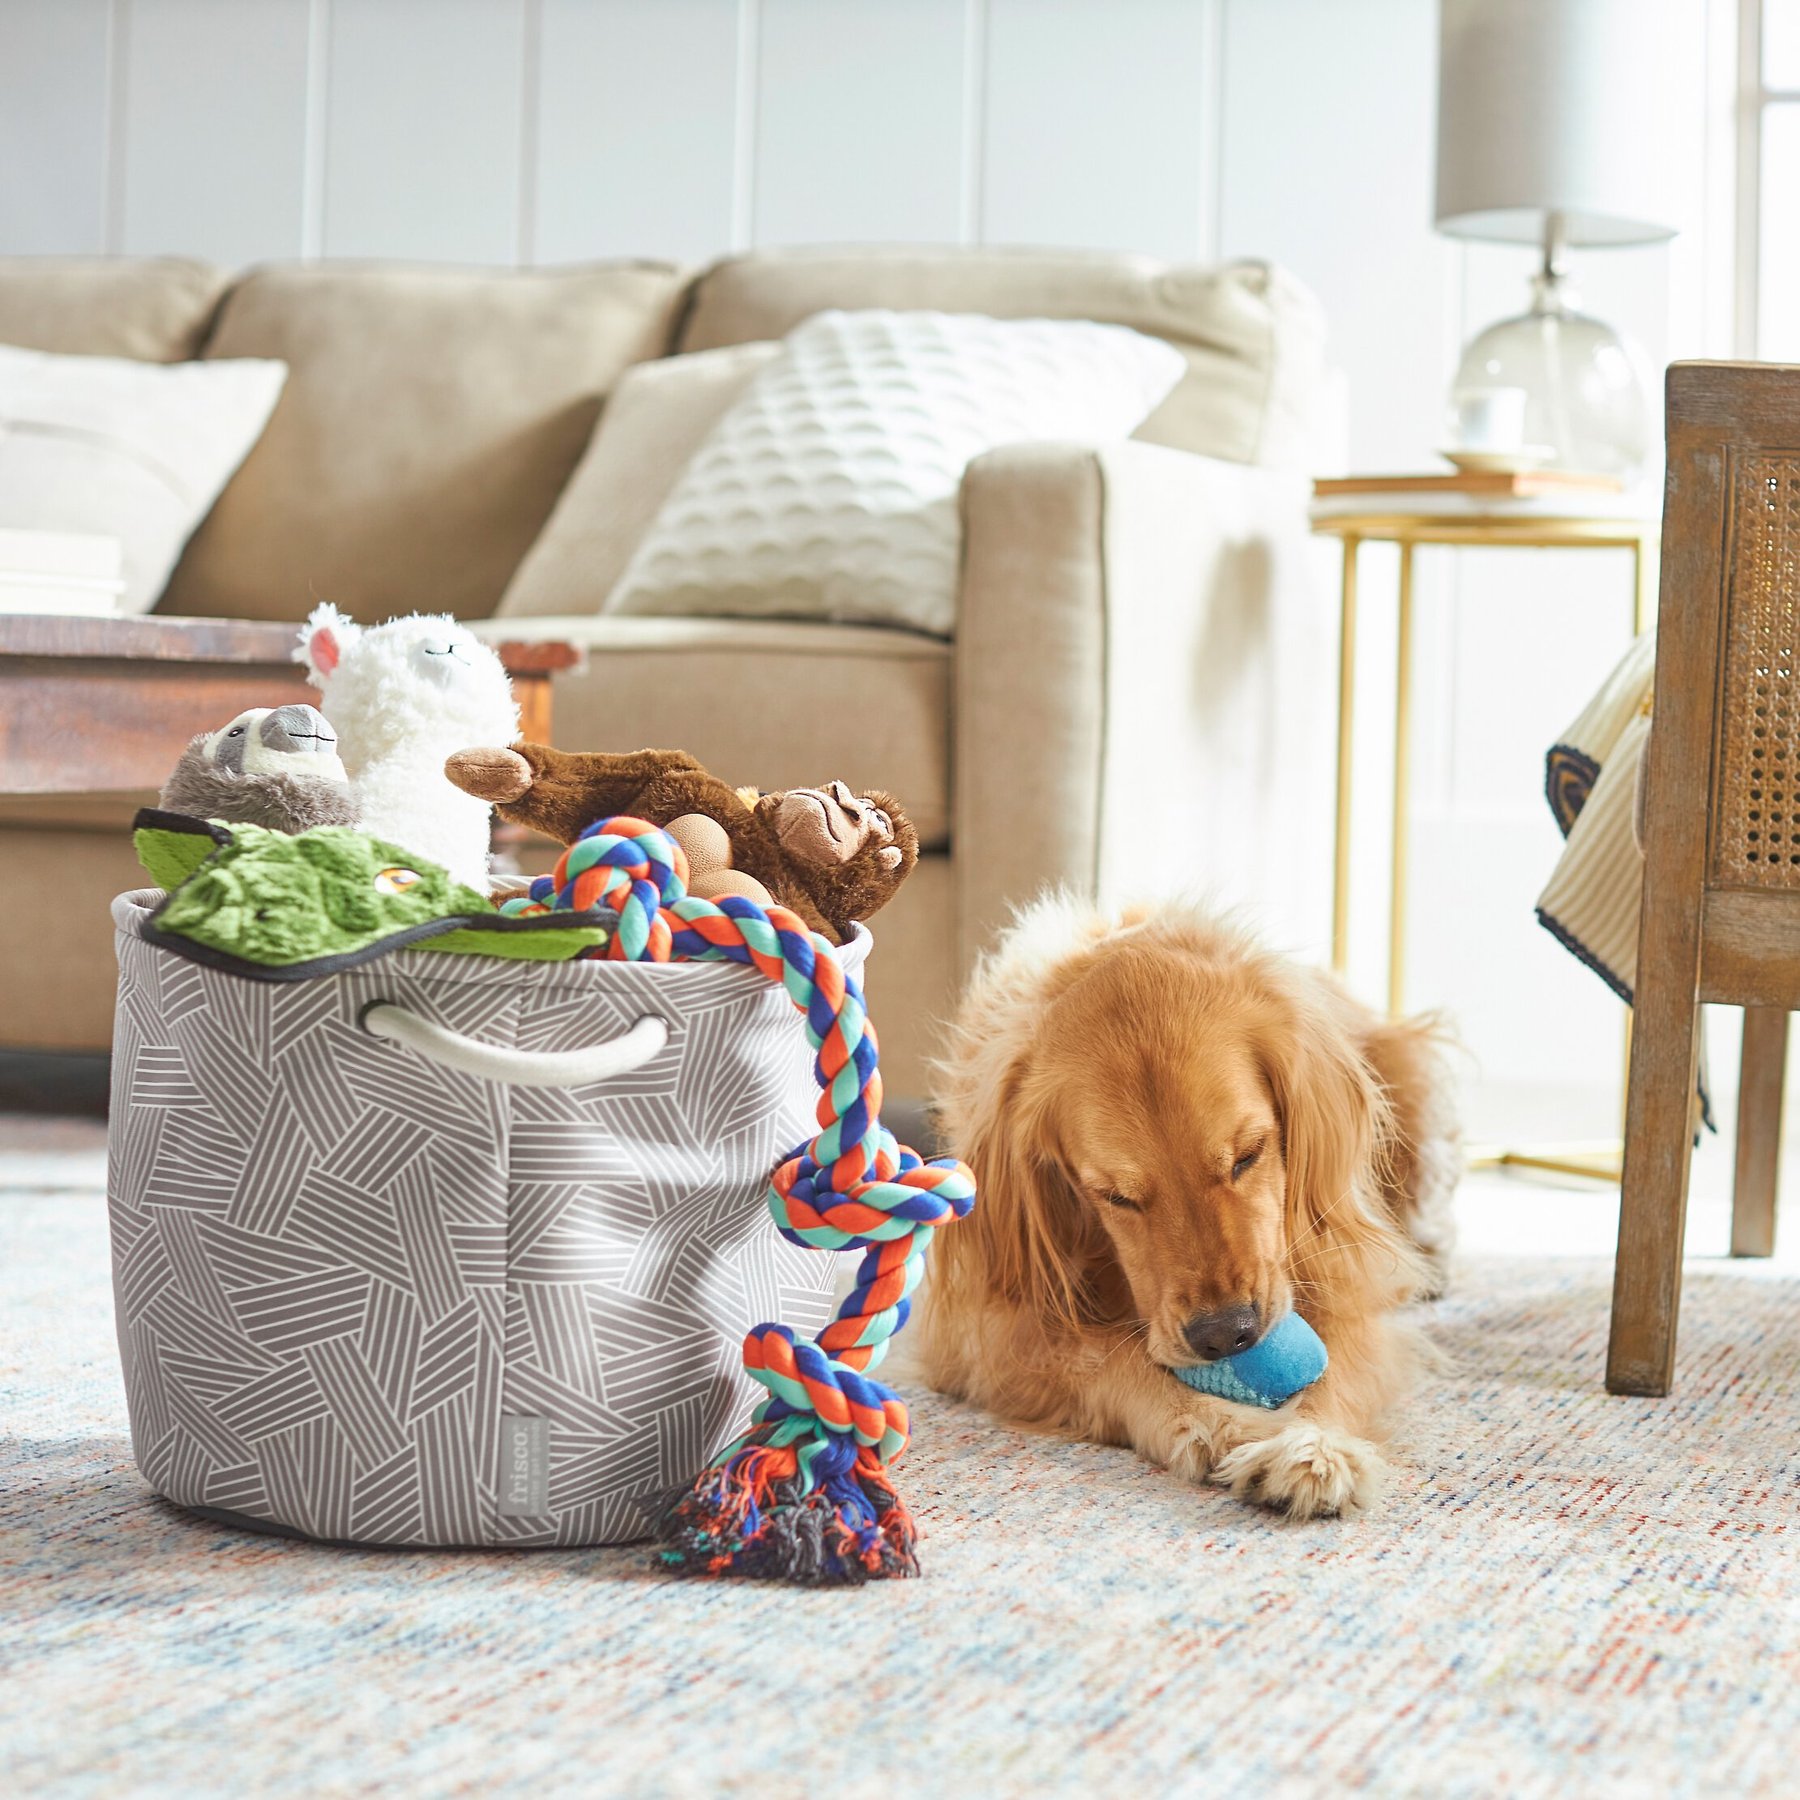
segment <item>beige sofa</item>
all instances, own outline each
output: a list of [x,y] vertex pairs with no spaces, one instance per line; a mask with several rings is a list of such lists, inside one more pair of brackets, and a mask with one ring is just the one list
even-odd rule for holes
[[[1110,893],[1225,881],[1230,898],[1283,900],[1291,884],[1281,857],[1245,860],[1244,845],[1298,770],[1276,752],[1274,666],[1296,667],[1319,632],[1304,539],[1305,479],[1325,390],[1319,310],[1295,282],[1261,264],[1194,270],[1109,254],[901,250],[759,253],[691,274],[650,263],[502,273],[340,265],[270,267],[233,276],[189,261],[0,260],[0,342],[156,360],[251,355],[286,359],[291,377],[269,429],[187,548],[159,611],[296,620],[321,596],[366,620],[412,609],[450,610],[501,636],[571,638],[588,652],[586,668],[558,678],[556,738],[567,747],[683,746],[732,778],[769,787],[836,776],[898,793],[917,821],[926,855],[899,899],[877,921],[870,985],[891,1092],[924,1094],[936,1032],[960,977],[1012,908],[1049,884]],[[602,615],[607,590],[687,457],[768,352],[756,349],[827,306],[883,306],[1117,321],[1167,338],[1187,356],[1188,375],[1130,443],[1004,447],[973,462],[963,485],[964,559],[956,639],[838,624]],[[0,854],[7,869],[53,870],[62,901],[0,951],[0,1046],[103,1049],[113,976],[106,899],[135,878],[122,828],[140,794],[0,801]],[[529,553],[567,487],[557,550]]]

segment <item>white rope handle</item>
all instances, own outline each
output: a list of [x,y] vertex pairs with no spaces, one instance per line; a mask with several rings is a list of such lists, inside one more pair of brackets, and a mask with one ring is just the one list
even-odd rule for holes
[[463,1035],[387,1001],[377,1001],[364,1008],[359,1023],[368,1034],[403,1044],[428,1059],[487,1080],[518,1086],[566,1088],[602,1081],[640,1069],[663,1050],[670,1030],[665,1020],[652,1014],[638,1019],[624,1034],[607,1041],[566,1052],[530,1052],[489,1044]]

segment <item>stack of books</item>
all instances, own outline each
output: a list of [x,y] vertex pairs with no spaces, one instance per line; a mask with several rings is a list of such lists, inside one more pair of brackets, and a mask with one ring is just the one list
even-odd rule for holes
[[122,550],[119,540],[108,536],[0,528],[0,613],[18,613],[117,616],[125,585],[122,576]]
[[1315,497],[1321,500],[1404,494],[1451,494],[1494,499],[1533,499],[1548,496],[1618,494],[1622,485],[1615,476],[1542,468],[1464,468],[1448,474],[1440,472],[1412,475],[1381,475],[1322,478],[1314,482]]

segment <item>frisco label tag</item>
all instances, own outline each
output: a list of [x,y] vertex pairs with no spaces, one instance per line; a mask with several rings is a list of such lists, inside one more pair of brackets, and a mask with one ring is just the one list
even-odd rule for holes
[[548,1420],[543,1416],[504,1415],[501,1420],[501,1439],[499,1512],[506,1516],[538,1517],[548,1514]]

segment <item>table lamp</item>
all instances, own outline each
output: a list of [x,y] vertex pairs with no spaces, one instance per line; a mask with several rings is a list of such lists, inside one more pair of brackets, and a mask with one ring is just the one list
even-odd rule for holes
[[1452,237],[1538,245],[1543,253],[1527,312],[1481,331],[1465,350],[1450,393],[1452,459],[1469,466],[1524,467],[1540,464],[1632,480],[1648,458],[1655,428],[1648,364],[1640,351],[1612,327],[1581,313],[1565,276],[1568,249],[1653,243],[1674,235],[1670,153],[1676,0],[1441,0],[1435,224]]

